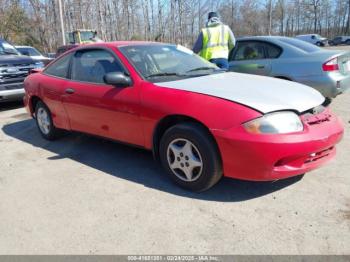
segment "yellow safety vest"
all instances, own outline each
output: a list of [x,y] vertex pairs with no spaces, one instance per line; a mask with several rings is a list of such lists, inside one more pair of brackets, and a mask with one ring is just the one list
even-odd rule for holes
[[228,58],[229,52],[228,41],[229,43],[229,30],[226,25],[221,24],[213,27],[207,27],[202,29],[203,41],[202,49],[200,53],[200,56],[207,60],[218,58]]

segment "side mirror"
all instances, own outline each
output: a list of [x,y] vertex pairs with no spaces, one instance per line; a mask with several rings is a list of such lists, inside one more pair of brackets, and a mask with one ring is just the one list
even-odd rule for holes
[[113,85],[119,87],[124,87],[131,86],[132,82],[130,77],[121,72],[111,72],[104,75],[104,81],[106,84]]

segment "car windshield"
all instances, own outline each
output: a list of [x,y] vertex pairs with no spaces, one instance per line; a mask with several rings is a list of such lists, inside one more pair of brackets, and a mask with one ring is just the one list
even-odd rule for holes
[[296,39],[285,37],[287,38],[279,38],[279,40],[283,42],[293,46],[305,52],[309,53],[316,52],[321,50],[320,48],[314,45],[304,41]]
[[41,55],[35,48],[25,47],[20,47],[16,49],[23,55],[36,56],[41,56]]
[[203,59],[185,47],[177,45],[167,45],[155,44],[153,45],[138,45],[119,47],[121,51],[128,59],[142,76],[145,79],[151,82],[161,82],[181,79],[182,78],[196,77],[214,73],[224,72],[215,65]]
[[95,33],[94,35],[94,32],[88,31],[83,31],[81,32],[80,33],[81,41],[91,41],[94,37]]
[[19,55],[19,53],[13,46],[6,42],[0,42],[0,55],[5,55],[12,54]]

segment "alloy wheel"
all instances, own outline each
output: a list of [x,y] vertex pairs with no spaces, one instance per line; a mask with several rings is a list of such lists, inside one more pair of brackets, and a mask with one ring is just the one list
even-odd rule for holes
[[51,126],[51,124],[48,112],[44,109],[45,108],[40,107],[37,112],[37,116],[36,116],[38,124],[39,127],[42,133],[46,135],[49,134]]
[[203,163],[201,155],[197,147],[190,141],[182,138],[178,138],[169,143],[167,150],[167,156],[168,164],[170,168],[175,175],[182,180],[187,182],[191,182],[197,180],[201,176],[203,168]]

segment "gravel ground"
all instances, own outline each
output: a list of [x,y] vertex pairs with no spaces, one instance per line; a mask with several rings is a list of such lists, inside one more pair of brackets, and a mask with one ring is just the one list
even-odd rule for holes
[[33,120],[29,119],[24,109],[12,104],[7,107],[2,106],[0,116],[0,254],[7,254],[350,254],[350,92],[336,98],[331,107],[343,119],[346,130],[344,138],[339,145],[336,159],[322,168],[306,174],[302,180],[291,179],[274,182],[255,183],[229,179],[224,179],[212,189],[200,194],[186,192],[172,184],[153,160],[151,153],[86,135],[70,134],[55,142],[48,142],[41,138]]

